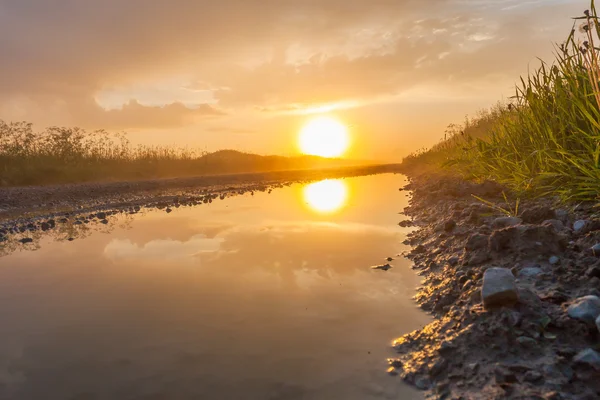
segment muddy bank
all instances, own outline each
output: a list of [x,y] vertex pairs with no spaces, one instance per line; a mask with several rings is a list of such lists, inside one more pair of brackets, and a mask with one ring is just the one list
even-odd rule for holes
[[[413,177],[405,189],[413,191],[410,206],[404,211],[410,219],[401,224],[417,226],[407,239],[413,250],[408,255],[424,281],[416,297],[419,304],[436,318],[430,325],[396,340],[394,346],[398,353],[397,358],[390,360],[390,373],[425,391],[428,398],[451,399],[595,399],[600,397],[600,339],[596,319],[600,313],[600,222],[591,205],[581,205],[571,208],[560,207],[551,199],[521,202],[517,215],[513,215],[516,203],[509,193],[509,203],[505,204],[502,187],[491,182],[474,185],[451,177]],[[474,195],[491,202],[496,206],[491,207],[476,199]]]
[[311,170],[276,171],[272,172],[223,175],[212,175],[193,177],[122,182],[89,183],[64,185],[0,188],[0,222],[23,216],[30,212],[40,216],[45,213],[89,210],[139,205],[159,201],[164,203],[176,197],[213,193],[236,192],[240,190],[257,190],[269,185],[305,180],[314,180],[358,176],[397,171],[398,166],[393,164],[345,167]]

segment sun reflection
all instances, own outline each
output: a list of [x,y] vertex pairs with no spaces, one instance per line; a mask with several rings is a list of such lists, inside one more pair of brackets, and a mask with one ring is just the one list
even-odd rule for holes
[[344,206],[347,200],[348,192],[346,184],[340,180],[326,180],[307,185],[304,189],[304,199],[313,210],[324,213],[330,213],[339,209]]

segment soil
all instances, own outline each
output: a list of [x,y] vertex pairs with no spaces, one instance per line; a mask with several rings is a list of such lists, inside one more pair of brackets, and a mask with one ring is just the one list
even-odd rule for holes
[[[577,362],[577,354],[586,349],[598,350],[600,346],[599,332],[596,326],[568,317],[567,307],[578,298],[588,295],[600,296],[600,262],[592,247],[600,242],[600,223],[591,204],[581,204],[566,208],[553,199],[529,200],[520,203],[517,219],[511,218],[511,210],[515,211],[516,200],[508,191],[493,182],[471,183],[453,177],[428,175],[412,177],[409,185],[401,190],[409,190],[413,193],[405,214],[411,219],[400,223],[417,227],[405,242],[413,247],[408,255],[423,280],[415,298],[421,307],[434,315],[434,321],[422,329],[403,336],[393,343],[398,357],[390,360],[390,375],[398,375],[406,382],[425,391],[427,399],[600,399],[600,377],[599,364]],[[483,308],[481,291],[484,272],[491,267],[507,268],[514,273],[519,303],[489,309]]]

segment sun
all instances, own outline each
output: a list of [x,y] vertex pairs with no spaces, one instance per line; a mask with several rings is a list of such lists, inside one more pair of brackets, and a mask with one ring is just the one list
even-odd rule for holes
[[338,210],[344,206],[347,200],[348,194],[348,190],[346,185],[343,181],[335,179],[337,180],[326,180],[310,184],[304,187],[304,198],[307,204],[314,210],[321,213],[331,213]]
[[338,157],[344,154],[349,146],[349,134],[346,126],[334,118],[323,116],[310,120],[302,129],[299,136],[299,146],[302,153],[324,157]]

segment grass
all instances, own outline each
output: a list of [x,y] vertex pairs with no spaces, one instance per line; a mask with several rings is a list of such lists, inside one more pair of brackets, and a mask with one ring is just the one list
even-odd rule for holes
[[500,103],[460,125],[450,125],[444,141],[428,150],[422,150],[405,158],[403,164],[406,169],[443,168],[473,179],[492,179],[505,184],[518,192],[539,195],[558,195],[565,200],[597,200],[600,193],[600,56],[600,26],[594,0],[581,17],[575,18],[574,26],[564,42],[555,48],[555,60],[551,63],[541,61],[541,65],[527,76],[521,78],[515,89],[515,94],[508,103]]
[[105,131],[89,132],[79,128],[51,127],[36,132],[32,124],[24,122],[14,122],[8,123],[0,120],[0,186],[6,186],[75,183],[93,181],[115,181],[230,173],[253,172],[294,169],[320,168],[330,166],[339,166],[344,163],[340,160],[333,160],[310,156],[293,157],[261,156],[229,150],[224,150],[211,153],[185,148],[176,148],[164,146],[132,146],[124,133],[112,134]]

